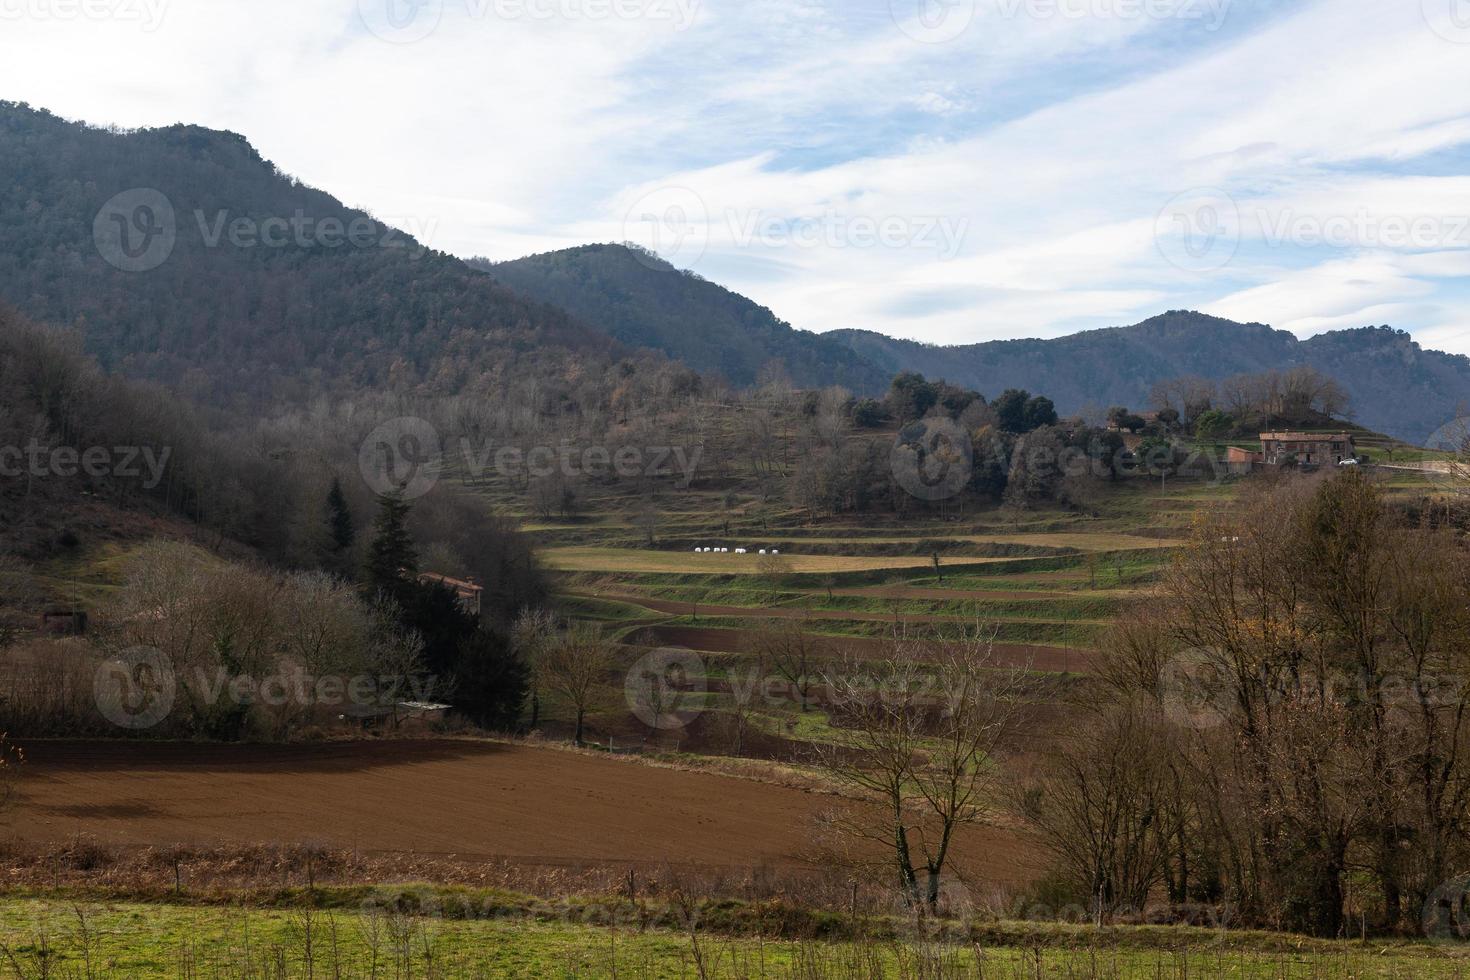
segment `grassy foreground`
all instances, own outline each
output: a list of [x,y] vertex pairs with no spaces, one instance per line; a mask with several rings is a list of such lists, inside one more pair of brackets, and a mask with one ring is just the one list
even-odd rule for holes
[[661,929],[616,928],[514,919],[458,919],[400,915],[377,907],[328,910],[286,910],[0,897],[0,975],[23,977],[375,977],[635,977],[639,978],[748,977],[856,978],[1041,977],[1162,978],[1211,977],[1271,978],[1470,977],[1470,949],[1454,944],[1384,942],[1332,944],[1266,934],[1226,933],[1184,928],[1017,927],[1015,945],[986,946],[921,942],[829,943],[736,939]]

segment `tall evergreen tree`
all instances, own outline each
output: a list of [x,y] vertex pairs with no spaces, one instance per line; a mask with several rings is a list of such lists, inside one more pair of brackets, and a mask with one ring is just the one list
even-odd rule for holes
[[353,518],[339,479],[334,476],[326,501],[327,522],[330,542],[333,552],[339,555],[349,551],[355,540],[355,528]]
[[418,557],[407,527],[407,517],[411,509],[401,492],[396,491],[378,496],[379,512],[374,521],[374,536],[369,548],[365,568],[365,583],[371,589],[383,592],[401,599],[406,585],[414,581],[418,571]]
[[453,679],[453,699],[457,708],[478,725],[486,729],[508,731],[516,728],[531,685],[530,671],[526,663],[513,652],[503,637],[481,630],[476,630],[462,643],[455,661]]

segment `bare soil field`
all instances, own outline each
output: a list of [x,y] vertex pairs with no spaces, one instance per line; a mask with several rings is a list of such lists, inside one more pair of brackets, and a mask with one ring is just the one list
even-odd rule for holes
[[[466,740],[393,740],[312,745],[246,746],[182,743],[37,741],[28,745],[18,804],[0,820],[0,833],[27,843],[56,843],[84,836],[108,845],[143,846],[305,843],[364,851],[571,866],[672,864],[714,868],[811,868],[814,816],[835,802],[825,795],[716,774],[683,771],[553,749]],[[1036,874],[1025,843],[1007,829],[968,829],[957,846],[961,868],[991,884],[1023,884]]]

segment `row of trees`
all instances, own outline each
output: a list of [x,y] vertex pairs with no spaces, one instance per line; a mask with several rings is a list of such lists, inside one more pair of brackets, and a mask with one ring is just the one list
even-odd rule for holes
[[1348,414],[1351,403],[1347,393],[1337,381],[1308,365],[1288,369],[1237,375],[1220,382],[1190,375],[1159,382],[1151,390],[1150,401],[1160,421],[1173,430],[1194,433],[1202,421],[1226,419],[1235,425],[1222,428],[1220,435],[1236,426],[1242,431],[1310,422]]
[[[1103,483],[1115,480],[1126,471],[1125,446],[1120,433],[1086,425],[1077,420],[1041,426],[1017,435],[985,420],[991,412],[988,406],[970,410],[942,436],[943,447],[969,470],[940,506],[962,506],[974,501],[1024,507],[1053,502],[1084,508],[1090,505]],[[790,501],[814,515],[884,511],[902,513],[929,506],[901,483],[895,470],[893,440],[856,437],[845,438],[835,447],[812,442],[794,467],[787,487]],[[915,452],[921,455],[937,448],[922,444],[934,439],[934,431],[920,425],[915,431]],[[968,445],[949,446],[949,439],[964,440]]]
[[[223,561],[193,546],[161,541],[146,545],[129,560],[124,583],[104,617],[113,628],[104,635],[104,647],[158,652],[161,661],[131,665],[132,709],[149,710],[147,685],[169,680],[174,703],[151,730],[227,740],[249,737],[283,738],[309,718],[322,699],[316,683],[322,678],[340,679],[342,706],[348,706],[347,678],[363,678],[357,696],[363,707],[391,709],[396,701],[447,694],[434,688],[448,679],[431,677],[421,636],[402,627],[395,611],[388,603],[368,604],[351,584],[322,571],[278,574],[259,566]],[[230,687],[240,679],[248,679],[253,689],[243,698]],[[261,697],[261,684],[275,685],[279,697]]]
[[1067,730],[1016,792],[1016,807],[1049,847],[1072,889],[1109,910],[1144,908],[1159,889],[1175,904],[1197,902],[1230,908],[1239,923],[1261,923],[1328,936],[1344,933],[1349,906],[1381,930],[1411,929],[1470,858],[1470,556],[1453,529],[1434,520],[1406,521],[1366,476],[1348,473],[1315,482],[1285,481],[1252,492],[1238,510],[1205,521],[1153,597],[1119,624]]
[[[901,425],[935,415],[957,420],[966,417],[973,423],[990,424],[1007,433],[1020,435],[1041,427],[1058,424],[1058,415],[1051,399],[1020,389],[1008,389],[988,403],[981,393],[952,385],[945,381],[929,381],[917,372],[902,372],[894,377],[887,395],[882,404],[870,400],[852,405],[852,413],[858,425],[871,426],[886,417]],[[881,406],[884,415],[874,413],[873,406]]]

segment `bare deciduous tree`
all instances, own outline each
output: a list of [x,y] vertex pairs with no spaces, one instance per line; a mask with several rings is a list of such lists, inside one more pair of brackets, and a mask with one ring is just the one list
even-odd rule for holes
[[902,638],[891,639],[883,656],[875,661],[852,661],[826,676],[836,736],[816,753],[820,767],[861,801],[855,808],[831,815],[832,826],[848,837],[877,845],[896,875],[903,899],[912,910],[936,911],[943,878],[950,868],[957,834],[962,827],[986,820],[996,799],[997,755],[1013,731],[1022,692],[1022,672],[998,665],[990,638],[977,629],[959,638],[922,643]]
[[531,707],[529,730],[533,731],[539,726],[542,660],[551,643],[555,640],[556,623],[554,615],[548,610],[527,608],[520,613],[512,626],[511,635],[512,648],[527,666],[529,675]]
[[585,718],[600,694],[612,665],[614,644],[599,626],[575,622],[566,632],[549,644],[541,659],[540,677],[547,690],[567,704],[573,711],[575,718],[574,742],[579,746],[584,744]]
[[0,732],[0,814],[13,802],[18,767],[25,762],[24,752],[10,740],[7,733]]
[[744,752],[748,733],[753,719],[759,709],[771,668],[768,648],[763,643],[752,643],[749,648],[748,655],[737,665],[732,665],[727,675],[731,694],[731,707],[728,713],[732,755],[739,756]]
[[817,671],[830,653],[826,641],[808,632],[804,620],[792,619],[776,619],[748,632],[746,646],[749,655],[766,665],[790,685],[798,698],[802,713],[809,710],[813,685],[818,681]]
[[1114,711],[1070,720],[1044,753],[1035,774],[1010,787],[1016,811],[1055,858],[1066,880],[1096,903],[1096,912],[1143,909],[1153,889],[1165,878],[1168,840],[1160,818],[1169,788],[1167,766],[1150,764],[1159,760],[1158,732],[1144,709]]

